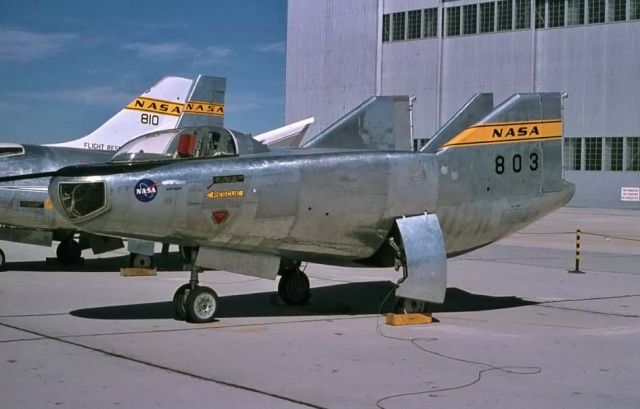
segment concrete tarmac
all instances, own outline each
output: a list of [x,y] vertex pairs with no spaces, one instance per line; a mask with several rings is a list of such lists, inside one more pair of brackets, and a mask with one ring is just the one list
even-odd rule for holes
[[[217,323],[193,325],[173,318],[171,299],[176,288],[188,279],[175,253],[157,259],[162,267],[156,277],[120,277],[118,270],[128,259],[123,251],[88,257],[81,266],[65,267],[43,261],[55,255],[55,249],[0,242],[7,257],[7,271],[0,272],[0,408],[250,408],[320,407],[325,408],[478,408],[639,408],[640,402],[640,211],[564,208],[506,239],[450,261],[446,303],[436,308],[437,324],[388,328],[378,311],[387,312],[393,307],[390,293],[400,274],[391,269],[351,269],[314,265],[306,266],[313,290],[310,304],[300,307],[283,306],[275,292],[276,282],[222,272],[204,272],[200,282],[215,289],[221,298]],[[576,227],[583,230],[581,268],[586,274],[573,274]]]

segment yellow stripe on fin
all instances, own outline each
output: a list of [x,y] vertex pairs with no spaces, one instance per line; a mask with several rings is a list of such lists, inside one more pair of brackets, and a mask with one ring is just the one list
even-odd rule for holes
[[562,121],[558,120],[551,121],[517,122],[510,123],[488,124],[475,125],[466,129],[444,145],[444,147],[465,146],[500,143],[525,142],[531,142],[539,140],[557,139],[562,137]]

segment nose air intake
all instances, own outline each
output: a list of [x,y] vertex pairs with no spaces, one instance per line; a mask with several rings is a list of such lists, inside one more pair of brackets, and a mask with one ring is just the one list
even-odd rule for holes
[[60,202],[67,216],[72,220],[77,220],[87,218],[90,216],[95,215],[106,207],[105,186],[104,182],[86,182],[82,183],[60,183],[58,188],[59,192]]

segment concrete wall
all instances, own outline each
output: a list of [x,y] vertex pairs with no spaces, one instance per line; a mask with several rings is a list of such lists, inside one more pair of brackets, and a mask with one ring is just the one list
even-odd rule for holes
[[640,187],[640,172],[622,172],[600,171],[565,171],[565,178],[570,181],[576,184],[577,189],[574,197],[570,203],[571,206],[580,207],[612,208],[631,209],[636,209],[640,210],[640,202],[624,201],[620,201],[621,191],[621,187]]
[[536,51],[537,91],[561,90],[570,93],[565,105],[565,135],[569,137],[608,136],[640,136],[640,117],[638,113],[640,105],[640,21],[581,26],[574,28],[563,28],[542,30],[538,32],[538,43]]
[[285,116],[285,123],[295,122],[314,115],[316,122],[309,130],[308,136],[317,133],[341,116],[375,93],[376,75],[376,58],[378,38],[377,17],[379,13],[377,1],[348,0],[295,0],[288,3],[286,82],[285,97],[286,101]]

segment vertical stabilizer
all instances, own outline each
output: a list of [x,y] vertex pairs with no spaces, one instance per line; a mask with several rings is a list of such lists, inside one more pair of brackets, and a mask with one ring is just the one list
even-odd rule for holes
[[224,119],[224,108],[226,85],[226,81],[224,78],[200,75],[193,85],[188,97],[183,111],[175,128],[181,128],[195,126],[217,126],[222,127]]
[[487,244],[515,231],[568,202],[574,193],[575,187],[564,181],[562,171],[562,117],[560,93],[519,93],[510,97],[476,123],[466,128],[447,141],[441,141],[442,146],[436,153],[440,170],[438,189],[438,217],[446,236],[447,254],[461,254],[483,243]]
[[478,122],[493,110],[493,93],[478,93],[473,96],[451,119],[444,124],[422,149],[421,152],[434,153],[448,141],[468,127]]
[[98,150],[114,151],[128,141],[140,135],[155,131],[175,128],[183,109],[186,98],[193,82],[193,80],[179,77],[165,77],[131,102],[123,109],[97,129],[83,138],[67,142],[47,145]]
[[302,148],[333,148],[379,150],[411,150],[409,123],[409,96],[379,96],[370,98],[331,125],[312,139],[304,144]]

